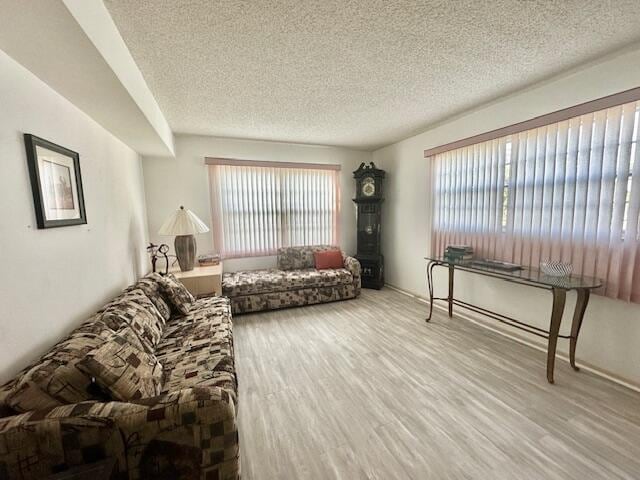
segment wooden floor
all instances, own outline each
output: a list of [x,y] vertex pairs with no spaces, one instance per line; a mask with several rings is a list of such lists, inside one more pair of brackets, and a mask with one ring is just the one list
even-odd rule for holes
[[545,380],[545,354],[466,321],[437,314],[431,324],[424,323],[426,306],[393,290],[365,291],[357,300],[235,317],[234,334],[239,385],[239,420],[243,479],[250,479],[548,479],[640,479],[640,394],[585,372],[573,372],[564,361],[557,360],[555,386]]

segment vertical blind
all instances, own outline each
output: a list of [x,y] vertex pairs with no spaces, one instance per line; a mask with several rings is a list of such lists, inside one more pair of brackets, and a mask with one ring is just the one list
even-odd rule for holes
[[605,281],[605,295],[640,303],[640,151],[638,144],[640,102],[632,102],[519,133],[438,154],[433,157],[435,202],[432,249],[434,254],[442,254],[447,244],[470,244],[478,255],[537,268],[542,260],[555,260],[571,263],[575,274],[598,277]]
[[339,190],[338,171],[334,169],[310,168],[287,168],[271,166],[220,165],[209,165],[214,244],[223,258],[274,255],[279,247],[338,243]]

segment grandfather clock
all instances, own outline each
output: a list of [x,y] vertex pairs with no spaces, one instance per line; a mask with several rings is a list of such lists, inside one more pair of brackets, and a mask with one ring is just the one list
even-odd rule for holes
[[360,261],[362,272],[362,287],[380,289],[384,284],[384,259],[381,253],[381,207],[383,200],[383,180],[386,172],[375,167],[372,161],[368,166],[363,162],[353,174],[356,181],[356,198],[352,200],[357,204],[357,253],[356,258]]

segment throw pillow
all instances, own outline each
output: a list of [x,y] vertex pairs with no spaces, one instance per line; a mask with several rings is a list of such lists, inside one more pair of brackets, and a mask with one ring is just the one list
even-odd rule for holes
[[194,298],[184,285],[171,274],[169,274],[162,277],[159,281],[162,291],[166,296],[170,303],[176,311],[183,315],[188,314],[192,303],[194,302]]
[[99,348],[91,352],[78,364],[78,368],[93,377],[98,385],[113,398],[122,401],[128,401],[156,396],[161,392],[162,367],[154,355],[145,352],[138,349],[119,334],[115,332],[110,339]]
[[315,268],[319,270],[324,269],[336,269],[343,268],[344,265],[343,262],[342,254],[340,250],[331,250],[327,251],[322,251],[314,252]]
[[23,375],[6,398],[6,404],[16,411],[21,412],[51,408],[65,404],[71,404],[95,398],[90,388],[91,378],[78,368],[78,363],[85,357],[87,353],[100,346],[105,342],[103,335],[82,332],[76,333],[59,343]]

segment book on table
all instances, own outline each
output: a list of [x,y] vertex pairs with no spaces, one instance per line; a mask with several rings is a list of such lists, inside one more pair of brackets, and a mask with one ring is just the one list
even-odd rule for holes
[[471,246],[459,245],[450,245],[445,249],[444,258],[450,261],[462,262],[463,261],[469,261],[473,259],[473,249]]

